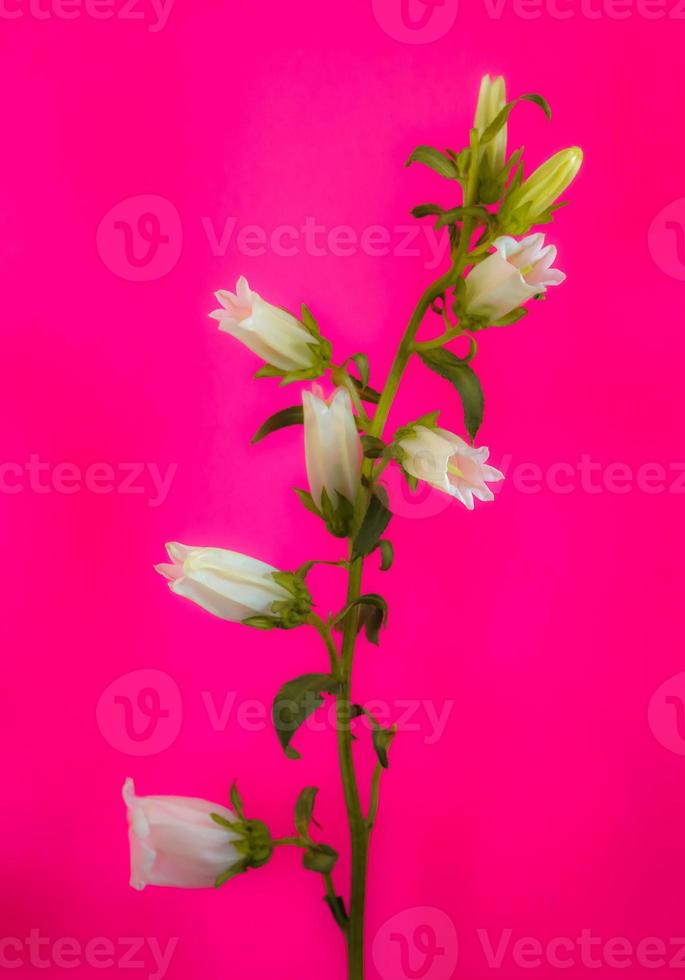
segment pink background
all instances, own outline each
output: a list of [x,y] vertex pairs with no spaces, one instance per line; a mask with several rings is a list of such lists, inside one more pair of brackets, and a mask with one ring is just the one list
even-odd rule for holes
[[[414,698],[450,715],[438,738],[422,702],[394,744],[372,853],[369,900],[369,978],[405,980],[393,931],[412,945],[427,924],[442,950],[431,962],[412,949],[414,975],[447,980],[454,967],[454,930],[459,936],[458,978],[492,976],[476,929],[547,941],[592,931],[598,976],[617,968],[601,945],[618,935],[633,944],[657,936],[673,959],[683,922],[685,730],[676,726],[684,701],[682,633],[683,304],[683,10],[636,3],[505,4],[490,15],[484,0],[436,8],[427,35],[401,27],[398,0],[331,5],[176,0],[161,31],[148,3],[136,7],[147,19],[96,19],[81,7],[23,6],[8,1],[1,17],[4,152],[2,156],[2,409],[3,669],[0,726],[3,747],[0,938],[44,937],[40,955],[59,976],[64,937],[109,940],[115,955],[75,959],[74,976],[126,975],[123,938],[146,938],[134,976],[156,975],[148,941],[177,940],[167,978],[343,978],[342,948],[316,879],[288,852],[219,892],[130,891],[121,783],[131,774],[140,793],[179,793],[222,801],[237,776],[250,813],[288,834],[294,800],[302,785],[321,786],[318,814],[327,841],[346,847],[333,734],[300,733],[301,762],[285,759],[269,726],[237,714],[248,700],[268,706],[282,681],[327,664],[314,631],[267,635],[223,624],[170,595],[152,569],[168,540],[229,546],[286,567],[339,553],[289,488],[305,481],[300,432],[291,429],[251,448],[248,438],[267,415],[297,398],[298,390],[250,380],[256,360],[208,321],[214,288],[231,287],[241,271],[264,296],[292,308],[305,299],[340,357],[364,349],[379,385],[412,306],[435,272],[424,230],[408,249],[400,247],[410,208],[429,199],[451,204],[441,178],[403,163],[417,143],[459,147],[466,141],[480,76],[486,71],[505,73],[511,94],[541,90],[554,106],[551,125],[533,105],[519,107],[510,126],[511,145],[525,143],[530,167],[564,145],[582,144],[587,163],[550,233],[569,281],[517,327],[483,333],[476,366],[487,392],[482,441],[510,475],[495,502],[469,514],[459,504],[396,492],[395,567],[384,577],[372,561],[366,588],[386,593],[392,613],[380,650],[360,642],[355,690],[359,700],[382,699],[397,719]],[[333,244],[314,256],[301,237],[290,256],[270,244],[256,257],[235,241],[240,227],[302,226],[309,215],[324,229],[385,227],[395,255]],[[462,414],[453,390],[417,365],[410,371],[393,415],[396,424],[442,406],[444,424],[461,432]],[[141,669],[168,714],[149,741],[130,743],[114,693],[137,699]],[[137,240],[139,267],[127,262],[119,219],[135,229],[142,212],[156,214],[166,238],[146,265],[146,242]],[[157,502],[149,476],[125,493],[120,465],[178,466],[167,498]],[[584,455],[597,464],[592,493],[578,475],[561,494],[546,480],[554,463],[581,464]],[[66,461],[82,476],[94,462],[115,467],[117,491],[64,482]],[[496,975],[554,977],[561,969],[547,960],[530,970],[513,961],[511,945]],[[313,576],[322,610],[342,601],[335,570]],[[27,947],[1,946],[19,975],[45,974]],[[647,968],[633,956],[626,975],[669,976],[676,964]],[[661,492],[637,476],[645,462],[665,468]],[[541,492],[520,476],[523,463],[541,468]],[[237,230],[224,249],[213,240],[232,217]],[[577,947],[568,978],[590,973]],[[45,464],[38,484],[25,473],[32,456]],[[613,462],[632,478],[615,493]],[[226,697],[236,695],[231,717],[217,720]]]

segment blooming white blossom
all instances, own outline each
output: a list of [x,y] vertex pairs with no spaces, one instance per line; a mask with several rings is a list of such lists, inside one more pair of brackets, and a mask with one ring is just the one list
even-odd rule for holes
[[470,446],[460,437],[446,430],[418,425],[407,435],[400,439],[398,444],[403,453],[401,463],[404,469],[411,475],[457,498],[469,509],[474,508],[474,498],[485,501],[494,499],[494,494],[486,484],[504,479],[504,474],[488,464],[489,450],[485,447],[475,448]]
[[222,307],[209,315],[219,321],[219,329],[232,335],[265,361],[277,369],[288,372],[310,369],[316,364],[318,340],[291,314],[265,301],[255,292],[250,289],[247,279],[242,275],[237,282],[235,294],[226,290],[220,290],[215,295]]
[[564,273],[551,267],[557,257],[557,248],[552,245],[545,246],[545,234],[537,233],[519,240],[506,236],[495,239],[494,246],[496,251],[471,269],[466,279],[466,309],[469,314],[488,317],[491,323],[503,317],[535,296],[544,293],[548,287],[562,283],[566,278]]

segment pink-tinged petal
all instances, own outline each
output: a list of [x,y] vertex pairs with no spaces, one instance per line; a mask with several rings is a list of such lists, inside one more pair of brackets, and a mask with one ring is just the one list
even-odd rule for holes
[[482,473],[483,479],[487,482],[497,482],[505,479],[505,475],[498,469],[490,465],[484,465],[482,468]]
[[238,322],[238,320],[234,314],[222,309],[223,310],[216,310],[209,313],[208,316],[221,322],[225,321],[229,323],[234,324]]
[[245,276],[240,276],[237,282],[236,289],[237,298],[241,306],[251,310],[253,293]]
[[510,236],[502,236],[494,241],[493,246],[503,259],[507,260],[520,249],[519,242],[514,238]]
[[558,285],[564,282],[568,276],[560,270],[550,269],[544,273],[544,277],[542,285],[547,286]]
[[183,575],[183,571],[182,566],[176,564],[160,563],[153,566],[154,570],[170,581],[174,581]]
[[236,295],[227,290],[218,290],[213,294],[222,307],[227,310],[232,311],[235,306],[238,305],[238,299]]
[[131,886],[142,890],[147,884],[187,888],[212,887],[218,875],[233,866],[240,859],[234,843],[239,835],[216,824],[210,816],[213,811],[231,823],[237,818],[226,807],[203,800],[171,796],[137,797],[132,780],[127,779],[123,789],[123,796],[127,807],[131,856]]
[[472,496],[481,501],[490,501],[494,500],[494,493],[484,484],[471,488]]

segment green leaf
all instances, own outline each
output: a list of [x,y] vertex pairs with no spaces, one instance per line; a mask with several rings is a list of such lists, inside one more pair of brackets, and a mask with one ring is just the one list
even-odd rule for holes
[[480,145],[484,145],[492,140],[506,123],[513,110],[518,103],[522,101],[526,101],[531,102],[539,106],[543,111],[549,120],[551,117],[551,108],[545,99],[540,95],[534,93],[530,93],[519,97],[506,104],[480,136],[479,141]]
[[327,895],[323,899],[329,907],[337,924],[345,931],[348,926],[348,918],[343,898],[339,896],[334,897]]
[[380,539],[387,527],[392,517],[392,513],[385,505],[377,494],[373,494],[361,525],[354,539],[352,550],[353,559],[369,555],[376,547]]
[[304,722],[323,702],[322,692],[333,693],[338,689],[338,681],[330,674],[309,673],[301,676],[284,684],[274,699],[272,712],[274,725],[279,740],[287,756],[292,759],[300,758],[300,754],[289,745],[295,732]]
[[294,488],[295,492],[303,505],[307,510],[319,517],[322,516],[321,512],[315,503],[310,492],[299,488]]
[[408,166],[413,162],[417,162],[425,164],[442,176],[451,179],[456,179],[458,175],[458,171],[456,165],[448,156],[434,148],[427,146],[419,146],[413,151],[408,160],[406,166]]
[[303,407],[300,405],[286,408],[277,412],[266,420],[260,427],[252,439],[250,443],[255,444],[269,434],[285,427],[294,425],[303,424]]
[[337,852],[331,847],[325,844],[318,844],[309,848],[304,852],[303,859],[303,865],[305,869],[322,874],[330,874],[336,865],[338,858]]
[[385,441],[377,437],[368,435],[363,435],[361,439],[363,451],[365,456],[370,459],[377,459],[382,455],[386,447]]
[[308,839],[310,826],[313,819],[313,810],[318,788],[314,787],[307,787],[301,791],[296,803],[295,812],[295,825],[301,837]]
[[381,627],[387,622],[388,610],[387,604],[383,597],[375,593],[367,593],[350,602],[345,608],[334,620],[334,624],[342,624],[346,618],[356,606],[361,606],[358,628],[365,629],[368,640],[376,645],[379,645],[379,636]]
[[551,107],[545,98],[541,95],[534,93],[528,93],[519,97],[521,101],[527,101],[538,105],[543,111],[549,121],[551,118]]
[[473,442],[483,420],[484,406],[484,397],[480,381],[470,365],[445,348],[438,348],[433,350],[419,351],[419,356],[430,369],[453,384],[461,399],[464,411],[465,425],[471,439]]
[[388,571],[392,566],[394,558],[394,549],[391,541],[386,539],[379,541],[378,546],[381,552],[381,571]]
[[386,769],[389,768],[388,751],[396,733],[395,728],[384,728],[379,726],[373,728],[372,735],[373,746],[381,766]]
[[344,367],[351,361],[355,364],[359,373],[359,379],[361,383],[361,387],[365,388],[368,384],[370,374],[368,358],[362,353],[358,353],[346,359],[342,366]]
[[426,203],[428,204],[419,205],[413,208],[410,213],[417,219],[429,216],[440,215],[444,213],[444,208],[436,204]]

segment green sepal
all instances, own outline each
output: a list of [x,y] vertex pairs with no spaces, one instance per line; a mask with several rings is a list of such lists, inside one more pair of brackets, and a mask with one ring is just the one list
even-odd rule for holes
[[440,412],[439,410],[430,413],[427,413],[405,426],[401,427],[394,432],[392,443],[393,456],[400,461],[403,455],[398,444],[403,439],[413,434],[415,428],[420,426],[430,429],[436,428]]
[[513,325],[528,315],[528,309],[524,307],[519,307],[503,317],[492,322],[491,325],[497,327]]
[[250,627],[266,631],[276,628],[278,625],[277,621],[271,617],[258,615],[249,617],[241,621],[242,624]]
[[320,509],[316,505],[310,492],[299,488],[293,488],[304,507],[309,511],[319,517],[323,516]]
[[330,674],[309,673],[301,676],[284,684],[274,699],[272,713],[274,726],[281,745],[288,757],[292,759],[299,759],[301,754],[290,746],[293,735],[304,722],[323,702],[322,693],[334,694],[338,688],[338,680]]
[[299,406],[293,406],[280,410],[266,420],[260,427],[251,440],[251,444],[255,444],[268,435],[282,428],[290,426],[303,424],[303,408],[300,404]]
[[338,854],[331,846],[324,844],[317,844],[309,847],[303,854],[303,866],[307,870],[322,874],[330,874],[333,870],[338,860]]
[[232,808],[239,818],[244,819],[244,808],[242,799],[237,786],[237,780],[234,780],[231,787],[229,796]]
[[225,829],[229,829],[233,831],[237,828],[234,827],[234,822],[228,820],[221,815],[213,812],[209,814],[213,822]]
[[245,860],[237,863],[219,875],[215,880],[214,887],[218,889],[228,881],[242,874],[246,873],[249,867],[248,863]]
[[354,514],[354,505],[341,494],[335,490],[335,503],[331,500],[324,486],[321,497],[321,512],[327,528],[332,535],[343,538],[349,535]]
[[301,322],[307,331],[318,340],[322,336],[316,319],[306,305],[302,302],[301,307]]
[[466,429],[473,443],[483,420],[484,408],[484,395],[479,379],[468,363],[445,348],[437,348],[418,352],[424,364],[436,373],[453,384],[459,395],[463,406]]
[[302,838],[309,841],[309,829],[313,819],[313,812],[316,797],[319,791],[317,787],[306,787],[301,792],[298,797],[295,808],[295,825],[298,832]]
[[451,179],[457,179],[459,172],[455,161],[437,149],[427,146],[418,146],[411,154],[406,164],[407,168],[413,162],[419,162],[429,167],[442,176]]
[[377,493],[373,493],[360,527],[354,538],[352,548],[352,559],[367,556],[377,547],[379,540],[385,531],[392,517],[392,513]]

